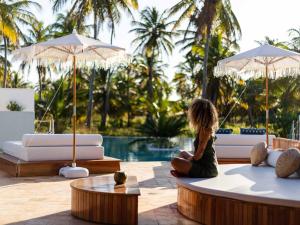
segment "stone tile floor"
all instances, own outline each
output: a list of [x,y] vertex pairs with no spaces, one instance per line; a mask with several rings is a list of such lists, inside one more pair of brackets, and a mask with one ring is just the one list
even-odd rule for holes
[[[74,218],[70,215],[70,187],[69,185],[71,181],[60,177],[45,177],[23,178],[17,178],[7,177],[4,173],[0,171],[0,224],[19,225],[84,225],[93,224]],[[129,175],[133,175],[137,176],[141,190],[141,195],[139,198],[139,224],[148,225],[189,225],[198,224],[181,216],[177,211],[176,204],[177,192],[175,179],[169,175],[170,164],[166,162],[130,162],[121,164],[122,169],[126,171]]]

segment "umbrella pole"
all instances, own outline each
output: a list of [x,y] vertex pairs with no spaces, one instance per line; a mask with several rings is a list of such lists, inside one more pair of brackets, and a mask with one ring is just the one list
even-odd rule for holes
[[73,113],[72,117],[73,133],[73,150],[72,167],[64,167],[59,170],[59,174],[67,178],[74,178],[87,177],[89,176],[89,172],[88,169],[81,167],[76,167],[76,57],[77,56],[73,55]]
[[269,140],[268,136],[269,134],[268,130],[269,118],[269,112],[268,97],[269,88],[268,87],[268,66],[267,64],[265,70],[266,68],[266,142],[268,147],[269,145]]
[[73,152],[72,167],[76,167],[76,56],[73,56],[73,114],[72,118],[73,126]]

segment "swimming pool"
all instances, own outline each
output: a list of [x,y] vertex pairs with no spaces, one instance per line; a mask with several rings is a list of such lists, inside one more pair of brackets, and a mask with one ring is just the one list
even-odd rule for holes
[[190,151],[192,150],[192,138],[177,138],[171,139],[178,144],[177,150],[165,151],[151,151],[149,147],[149,143],[143,142],[139,142],[131,143],[138,138],[136,137],[119,137],[103,136],[103,145],[105,149],[105,155],[108,156],[120,159],[123,161],[170,161],[170,159],[178,154],[179,149],[184,149]]

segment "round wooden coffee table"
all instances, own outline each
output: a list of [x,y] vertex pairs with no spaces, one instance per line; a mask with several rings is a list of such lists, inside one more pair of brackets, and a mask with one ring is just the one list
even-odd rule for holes
[[78,218],[98,223],[111,224],[138,224],[138,197],[140,192],[136,176],[130,176],[128,177],[125,185],[115,186],[115,184],[113,176],[101,176],[99,177],[94,177],[79,179],[74,181],[70,184],[72,189],[71,208],[71,214]]

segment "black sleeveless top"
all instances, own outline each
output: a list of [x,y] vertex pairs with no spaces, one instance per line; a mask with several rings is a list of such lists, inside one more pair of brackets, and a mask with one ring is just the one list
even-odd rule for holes
[[[218,172],[217,168],[218,164],[217,160],[216,153],[213,147],[214,138],[212,136],[207,143],[206,147],[201,158],[198,160],[193,160],[192,163],[192,167],[189,172],[190,177],[201,177],[205,178],[209,177],[213,177],[217,176]],[[197,150],[200,142],[199,140],[199,136],[198,134],[194,142],[194,148],[195,154]]]

